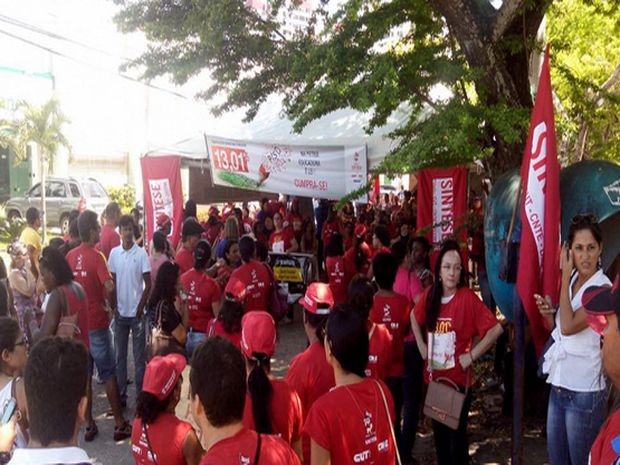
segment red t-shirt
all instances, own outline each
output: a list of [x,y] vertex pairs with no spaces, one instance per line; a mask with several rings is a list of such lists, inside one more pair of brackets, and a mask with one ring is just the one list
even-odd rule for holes
[[326,270],[329,280],[329,286],[332,292],[335,304],[342,304],[347,302],[347,290],[349,282],[347,281],[345,273],[345,264],[343,256],[326,257]]
[[[148,438],[148,442],[144,432],[141,419],[136,417],[133,422],[131,439],[132,453],[136,465],[164,464],[169,465],[185,465],[186,461],[183,452],[183,444],[188,434],[192,429],[191,424],[177,418],[176,415],[169,413],[161,413],[153,423],[147,426]],[[156,455],[153,461],[152,454]]]
[[205,230],[204,236],[208,240],[211,245],[214,245],[215,241],[219,236],[222,229],[222,225],[220,222],[212,223],[207,222],[202,224],[202,225]]
[[89,330],[108,329],[110,321],[108,312],[105,307],[106,296],[104,283],[112,278],[107,266],[106,260],[103,253],[88,245],[83,243],[69,252],[66,257],[67,261],[73,272],[74,280],[82,285],[88,299],[89,317]]
[[367,275],[371,263],[371,259],[372,253],[370,248],[366,242],[362,242],[360,246],[360,250],[367,260],[358,271],[355,264],[355,248],[353,247],[349,248],[345,253],[344,259],[345,263],[345,271],[348,277],[350,276],[349,280],[354,276],[359,273],[363,274],[364,276]]
[[232,292],[230,285],[234,278],[238,279],[246,285],[245,291],[244,308],[245,312],[256,310],[267,311],[269,303],[271,278],[265,264],[252,260],[250,262],[242,264],[239,268],[235,269],[231,274],[229,282],[226,288],[226,292]]
[[[293,444],[300,439],[303,423],[302,405],[298,395],[284,380],[272,379],[271,383],[273,390],[270,408],[270,415],[274,432],[289,444]],[[243,422],[244,427],[252,430],[256,429],[252,411],[252,402],[249,392],[246,396],[246,400],[244,409]]]
[[73,289],[72,285],[64,285],[57,288],[58,290],[64,294],[69,312],[69,315],[77,314],[78,318],[77,325],[80,331],[79,335],[76,335],[76,339],[82,341],[88,349],[89,347],[89,335],[88,331],[89,327],[89,321],[88,300],[86,296],[82,299],[80,299]]
[[181,281],[184,289],[188,295],[188,327],[196,331],[206,333],[209,322],[214,316],[213,305],[221,300],[221,291],[216,281],[202,272],[192,268],[181,276]]
[[175,256],[175,261],[179,268],[181,273],[182,274],[188,271],[193,267],[194,263],[193,252],[188,249],[183,245],[177,252]]
[[221,322],[214,317],[209,324],[209,328],[208,332],[209,336],[220,336],[226,338],[238,348],[241,350],[241,331],[234,333],[228,333],[225,329]]
[[[470,351],[473,339],[476,335],[481,338],[493,327],[498,323],[493,314],[476,295],[473,291],[463,286],[454,294],[449,302],[441,304],[434,339],[434,357],[433,371],[437,376],[446,377],[461,386],[466,386],[468,375],[462,368],[459,362],[459,355]],[[416,320],[421,327],[425,327],[426,301],[432,287],[426,290],[414,308],[414,313]],[[429,354],[432,348],[429,346]],[[428,343],[428,333],[426,337]],[[470,375],[470,385],[472,380]]]
[[270,236],[268,245],[270,250],[274,251],[274,244],[282,243],[280,249],[276,247],[275,251],[280,252],[285,252],[291,248],[291,244],[294,237],[293,231],[291,227],[287,227],[282,230],[278,232],[274,230]]
[[[376,381],[367,378],[358,383],[337,387],[317,400],[311,408],[303,430],[320,446],[330,452],[331,464],[344,465],[370,464],[381,465],[395,465],[395,445],[392,439],[388,416]],[[394,407],[392,397],[386,385],[379,381],[388,404],[390,420],[394,418]]]
[[620,411],[614,411],[603,425],[591,448],[590,455],[590,465],[610,465],[618,463],[620,456]]
[[369,321],[369,349],[368,364],[365,371],[366,376],[381,380],[385,380],[391,373],[392,351],[392,336],[384,324],[374,324]]
[[121,239],[115,228],[106,224],[102,226],[100,236],[100,241],[98,245],[98,249],[102,252],[107,260],[112,249],[117,246],[121,244]]
[[[231,437],[223,439],[213,444],[203,456],[200,465],[255,465],[254,458],[256,457],[258,442],[258,436],[256,432],[243,428],[238,433]],[[298,457],[288,444],[280,438],[276,436],[262,434],[259,461],[260,465],[301,465],[300,461]]]
[[391,252],[390,248],[382,245],[380,247],[375,249],[374,247],[372,250],[372,256],[373,260],[379,253],[384,253],[391,254]]
[[404,374],[404,337],[408,333],[410,325],[409,318],[410,311],[408,299],[400,294],[387,295],[375,294],[373,302],[373,306],[370,313],[370,320],[376,323],[384,324],[392,336],[392,358],[389,371],[388,376],[393,377],[402,377]]
[[339,232],[339,227],[338,222],[339,221],[335,220],[331,222],[326,222],[323,224],[323,228],[321,236],[323,242],[325,247],[329,245],[331,238],[334,233]]
[[[335,383],[333,369],[327,361],[323,345],[318,342],[314,342],[306,350],[299,354],[291,361],[289,369],[286,376],[287,383],[298,393],[302,406],[304,418],[306,417],[312,406],[317,399],[334,387]],[[310,448],[310,439],[308,435],[304,433],[302,437],[303,458],[305,464],[310,464],[311,459]]]

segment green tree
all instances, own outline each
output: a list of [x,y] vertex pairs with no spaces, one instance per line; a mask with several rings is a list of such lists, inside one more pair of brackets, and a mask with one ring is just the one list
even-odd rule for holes
[[24,101],[20,102],[17,108],[19,117],[14,120],[0,122],[0,143],[8,147],[14,152],[17,159],[24,161],[27,157],[27,148],[30,143],[36,145],[39,156],[39,165],[41,180],[41,212],[43,220],[43,240],[46,240],[46,178],[48,170],[53,171],[53,164],[57,151],[61,146],[65,147],[70,151],[71,147],[63,132],[63,125],[69,121],[62,112],[57,99],[52,98],[39,107]]
[[[431,165],[446,165],[482,159],[493,177],[520,163],[532,102],[529,63],[541,54],[536,35],[551,0],[503,0],[497,8],[488,0],[344,0],[332,13],[324,3],[315,12],[307,27],[291,35],[282,33],[282,13],[291,7],[285,0],[269,0],[266,15],[248,8],[243,0],[115,0],[122,8],[115,19],[123,32],[142,30],[149,41],[149,50],[129,64],[141,70],[145,79],[169,74],[177,83],[183,83],[207,69],[214,83],[197,96],[206,99],[225,96],[225,101],[216,107],[216,113],[239,107],[247,108],[246,118],[251,119],[270,94],[280,95],[287,115],[294,120],[298,131],[311,121],[339,108],[348,107],[372,114],[367,132],[382,125],[397,108],[405,109],[410,115],[407,121],[391,135],[400,142],[379,168],[386,173],[408,171]],[[451,96],[445,99],[433,98],[433,91],[439,85],[445,87]]]
[[559,102],[557,111],[559,147],[563,158],[568,162],[591,158],[603,158],[620,162],[620,16],[617,2],[609,2],[605,0],[556,0],[549,10],[547,29],[548,38],[553,48],[552,79]]

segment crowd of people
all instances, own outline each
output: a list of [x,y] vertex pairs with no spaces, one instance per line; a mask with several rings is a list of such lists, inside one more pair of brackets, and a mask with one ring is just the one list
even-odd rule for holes
[[[288,203],[263,199],[257,212],[229,203],[221,210],[212,205],[204,222],[199,221],[195,203],[188,201],[179,238],[171,236],[172,222],[166,214],[158,214],[150,243],[145,243],[139,215],[123,215],[117,203],[108,204],[101,219],[91,210],[72,214],[68,235],[43,248],[38,233],[41,218],[34,207],[27,212],[28,228],[8,249],[11,260],[5,281],[0,281],[0,403],[15,399],[15,414],[6,426],[0,426],[0,463],[53,463],[37,459],[41,448],[51,448],[55,463],[89,463],[77,445],[80,428],[85,442],[94,441],[99,433],[92,411],[92,378],[103,382],[115,423],[113,440],[130,439],[135,464],[185,464],[312,465],[370,463],[391,465],[416,463],[412,453],[427,390],[442,382],[464,400],[453,425],[430,414],[438,465],[469,464],[468,421],[475,384],[473,367],[504,332],[488,296],[482,300],[468,284],[470,265],[464,260],[463,245],[449,238],[434,249],[425,237],[415,235],[416,198],[408,191],[360,208],[321,200],[313,211],[303,211],[298,198]],[[613,289],[600,268],[603,234],[595,218],[581,215],[573,221],[561,258],[562,280],[559,307],[539,295],[535,298],[552,334],[541,368],[550,386],[547,433],[550,465],[607,463],[620,434],[620,417],[613,415],[606,425],[606,388],[602,365],[614,384],[619,370],[606,340],[617,340],[618,282]],[[310,253],[319,263],[320,281],[308,283],[299,303],[308,347],[292,359],[284,380],[270,373],[282,313],[274,311],[273,296],[278,290],[268,253]],[[176,415],[185,368],[188,364],[192,423]],[[481,255],[478,228],[474,230],[474,261]],[[130,334],[134,371],[129,373],[127,360]],[[127,403],[135,404],[135,418],[127,419]],[[479,198],[474,200],[473,213],[480,214]],[[601,360],[601,332],[606,339]]]

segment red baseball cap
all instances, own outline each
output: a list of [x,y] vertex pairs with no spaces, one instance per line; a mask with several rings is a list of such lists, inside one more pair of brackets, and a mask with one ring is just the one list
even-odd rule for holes
[[275,323],[271,315],[264,311],[250,311],[243,316],[242,321],[241,347],[245,355],[250,359],[253,353],[263,353],[270,357],[272,356],[275,350],[276,338],[276,330]]
[[599,334],[603,334],[608,324],[606,315],[615,314],[620,314],[620,274],[615,280],[613,286],[591,286],[586,289],[582,296],[582,305],[587,313],[587,321],[591,328]]
[[171,222],[171,221],[170,217],[166,214],[164,213],[160,213],[157,217],[156,222],[157,226],[162,227]]
[[[297,302],[310,313],[318,315],[328,315],[334,304],[333,294],[328,284],[320,282],[312,282],[307,287],[305,295]],[[318,305],[322,305],[320,309]]]
[[160,400],[164,400],[173,392],[184,369],[187,363],[184,356],[176,353],[163,356],[157,356],[153,357],[146,367],[143,383],[143,391],[150,393]]
[[367,231],[367,227],[363,224],[357,224],[355,227],[354,232],[355,236],[360,237],[364,236],[365,235]]

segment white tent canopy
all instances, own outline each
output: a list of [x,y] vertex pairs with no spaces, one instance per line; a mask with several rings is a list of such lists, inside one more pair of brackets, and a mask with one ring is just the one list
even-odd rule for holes
[[385,125],[377,129],[369,136],[364,130],[370,119],[370,114],[358,112],[350,108],[338,110],[308,124],[300,135],[293,133],[293,123],[284,116],[279,98],[273,95],[261,107],[256,117],[250,123],[243,123],[244,111],[240,110],[224,114],[220,117],[209,120],[205,128],[204,133],[150,152],[151,155],[162,154],[178,154],[191,159],[206,159],[204,134],[224,138],[247,140],[258,142],[276,142],[294,145],[355,145],[366,144],[368,148],[368,169],[372,168],[379,164],[397,142],[386,136],[407,120],[409,113],[405,107],[398,108],[388,119]]

